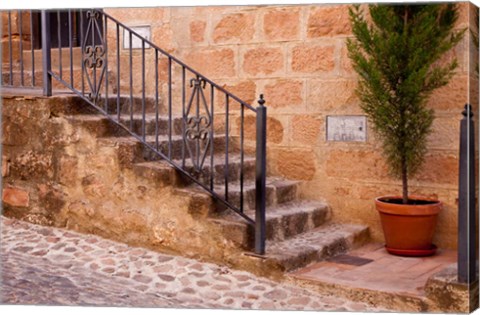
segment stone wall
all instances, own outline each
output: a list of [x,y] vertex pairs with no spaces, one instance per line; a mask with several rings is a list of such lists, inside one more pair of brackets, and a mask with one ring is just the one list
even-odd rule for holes
[[[127,9],[109,9],[105,11],[130,26],[151,25],[153,42],[251,104],[264,92],[268,109],[268,158],[270,171],[288,178],[304,181],[302,193],[308,198],[325,199],[333,207],[334,220],[368,224],[375,240],[383,240],[379,219],[373,204],[373,198],[380,195],[399,194],[401,189],[399,181],[390,179],[381,152],[381,148],[372,131],[368,127],[367,141],[358,143],[326,142],[326,115],[362,115],[354,90],[358,81],[347,55],[346,40],[351,34],[347,5],[294,5],[290,6],[237,6]],[[478,52],[471,44],[471,39],[468,35],[446,58],[458,57],[459,66],[450,84],[434,93],[428,105],[436,110],[436,115],[425,165],[419,174],[411,180],[411,192],[438,198],[445,203],[445,209],[440,215],[435,241],[438,246],[456,248],[457,182],[459,123],[463,106],[468,100],[477,108],[478,92],[467,87],[478,87],[478,81],[471,71]],[[457,28],[466,27],[472,21],[474,6],[467,3],[460,3],[460,17]],[[254,119],[247,117],[246,137],[253,139]],[[114,30],[112,25],[109,34],[110,46],[114,46],[113,38]],[[128,50],[121,49],[121,58],[128,60]],[[153,50],[147,49],[147,60],[153,58]],[[238,118],[232,129],[238,132]],[[140,58],[138,49],[133,58]],[[127,84],[126,77],[122,77],[122,84]],[[165,62],[160,62],[161,68],[165,70]],[[115,63],[113,54],[110,62]]]
[[36,97],[3,97],[2,101],[2,184],[2,214],[38,224],[56,226],[97,235],[133,245],[226,263],[230,263],[232,253],[238,254],[238,245],[233,235],[235,230],[226,232],[217,224],[204,220],[211,205],[211,200],[197,194],[178,193],[174,184],[175,171],[170,167],[167,175],[156,175],[152,170],[132,167],[139,157],[133,146],[119,144],[114,138],[96,138],[103,129],[112,129],[112,125],[95,124],[90,127],[80,124],[72,114],[77,114],[89,106],[78,98],[69,96],[48,98]]
[[[20,61],[20,40],[22,40],[22,46],[24,50],[31,49],[30,23],[30,13],[23,11],[21,20],[18,11],[10,11],[10,26],[9,23],[9,16],[8,11],[4,11],[0,12],[0,19],[2,26],[0,33],[1,34],[0,43],[2,47],[1,55],[3,63],[8,63],[10,59],[10,55],[15,67]],[[11,38],[9,40],[9,30],[11,34]],[[23,23],[20,25],[20,21]],[[21,32],[22,36],[19,36]],[[10,54],[10,49],[12,50]]]

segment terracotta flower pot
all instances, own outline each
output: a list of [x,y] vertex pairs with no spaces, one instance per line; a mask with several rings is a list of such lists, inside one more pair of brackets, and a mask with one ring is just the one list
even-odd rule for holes
[[386,248],[389,253],[397,255],[408,256],[426,256],[434,254],[436,249],[432,242],[438,215],[443,206],[440,201],[412,196],[409,200],[414,200],[414,204],[402,204],[402,198],[398,196],[383,196],[375,199],[376,207],[379,212],[386,242]]

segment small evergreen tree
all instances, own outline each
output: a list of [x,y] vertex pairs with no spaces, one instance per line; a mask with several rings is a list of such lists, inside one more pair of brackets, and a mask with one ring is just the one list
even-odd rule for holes
[[[472,40],[474,46],[477,50],[478,52],[479,44],[479,31],[480,33],[479,26],[479,8],[477,8],[475,9],[474,20],[474,29],[471,30]],[[478,59],[477,61],[475,71],[475,73],[478,77],[479,73],[479,68]]]
[[350,8],[350,17],[354,38],[347,40],[348,54],[359,77],[357,92],[361,102],[361,106],[383,144],[383,150],[392,175],[402,180],[403,191],[402,195],[404,204],[408,203],[408,177],[414,175],[422,164],[427,150],[427,137],[431,131],[434,114],[432,109],[427,108],[426,103],[429,97],[434,90],[447,84],[453,75],[457,64],[457,60],[442,63],[436,62],[460,41],[465,31],[454,31],[454,26],[458,16],[456,4],[402,5],[369,5],[371,23],[367,21],[359,5],[355,5]]

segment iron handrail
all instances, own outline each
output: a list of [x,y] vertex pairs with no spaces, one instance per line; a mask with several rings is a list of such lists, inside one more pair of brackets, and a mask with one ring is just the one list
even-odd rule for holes
[[153,48],[177,63],[181,66],[184,67],[194,74],[204,79],[208,83],[229,96],[241,104],[254,112],[258,111],[252,106],[233,94],[206,77],[174,56],[170,54],[161,48],[151,41],[145,38],[139,34],[123,23],[119,21],[110,15],[102,11],[98,11],[103,15],[130,32],[138,38],[144,42],[149,44]]

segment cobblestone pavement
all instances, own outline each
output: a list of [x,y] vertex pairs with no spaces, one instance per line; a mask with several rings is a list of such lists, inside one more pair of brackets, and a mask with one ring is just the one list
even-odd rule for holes
[[1,302],[7,304],[78,305],[195,308],[210,308],[306,310],[378,311],[368,305],[330,296],[325,296],[290,285],[279,284],[243,271],[233,270],[217,265],[132,247],[95,236],[81,234],[61,229],[33,225],[22,221],[1,217],[1,257],[2,279],[0,291]]

